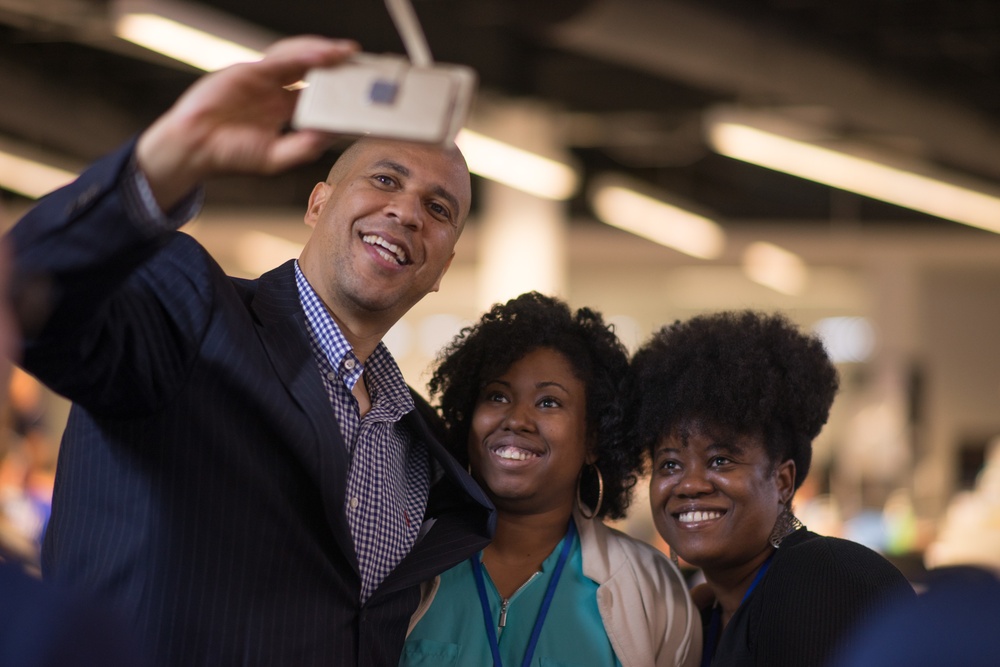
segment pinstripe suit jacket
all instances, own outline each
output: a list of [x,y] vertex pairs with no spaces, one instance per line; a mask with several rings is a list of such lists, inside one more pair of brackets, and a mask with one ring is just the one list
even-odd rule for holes
[[[308,344],[291,261],[254,281],[231,279],[189,235],[143,230],[126,218],[119,181],[133,147],[127,146],[93,166],[73,184],[47,197],[10,231],[15,253],[14,304],[27,333],[22,365],[74,403],[60,450],[52,520],[43,550],[44,576],[106,596],[133,620],[146,649],[158,665],[396,665],[409,618],[419,599],[418,583],[475,553],[487,543],[495,523],[489,501],[434,437],[416,410],[403,419],[414,438],[422,439],[445,474],[432,488],[427,517],[429,529],[364,606],[360,606],[357,562],[343,507],[349,460]],[[39,315],[39,302],[53,306]]]

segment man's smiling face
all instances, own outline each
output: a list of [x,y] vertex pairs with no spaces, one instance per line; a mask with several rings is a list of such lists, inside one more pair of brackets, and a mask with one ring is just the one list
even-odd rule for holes
[[300,258],[300,265],[307,279],[330,310],[341,320],[363,320],[391,325],[427,293],[436,290],[454,255],[454,248],[470,207],[471,191],[468,170],[458,149],[418,144],[366,139],[351,147],[334,167],[327,182],[316,185],[304,220],[315,229]]

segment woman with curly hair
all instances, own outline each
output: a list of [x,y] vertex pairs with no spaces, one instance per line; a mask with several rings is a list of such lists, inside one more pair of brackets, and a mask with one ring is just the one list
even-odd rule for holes
[[838,384],[838,376],[819,339],[805,335],[783,316],[744,311],[701,316],[660,329],[634,356],[629,376],[630,417],[635,443],[649,449],[653,460],[650,496],[655,525],[673,552],[703,571],[707,585],[694,596],[702,610],[704,633],[703,665],[797,667],[828,664],[853,627],[898,598],[915,595],[903,575],[885,559],[862,545],[809,532],[792,514],[791,499],[809,471],[812,442],[826,422]]
[[564,302],[531,292],[491,309],[478,323],[463,330],[443,352],[430,383],[431,394],[438,397],[453,452],[469,469],[498,509],[495,540],[479,554],[427,584],[404,649],[400,665],[510,665],[649,666],[697,665],[700,654],[700,622],[678,570],[658,551],[604,525],[601,519],[623,517],[644,459],[643,447],[622,437],[621,386],[628,369],[626,350],[599,314],[584,308],[573,313]]

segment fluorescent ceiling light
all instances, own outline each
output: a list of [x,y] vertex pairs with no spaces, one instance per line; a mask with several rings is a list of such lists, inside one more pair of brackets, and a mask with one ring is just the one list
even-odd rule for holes
[[709,142],[716,151],[727,156],[946,219],[1000,234],[1000,190],[983,183],[976,183],[921,165],[910,170],[891,164],[888,157],[884,160],[860,155],[857,149],[840,150],[819,145],[813,141],[792,136],[796,130],[786,133],[766,126],[775,124],[775,118],[768,119],[766,114],[747,114],[721,112],[709,115],[707,126]]
[[805,264],[799,256],[774,244],[763,242],[755,242],[747,247],[743,256],[743,268],[746,275],[753,281],[785,294],[796,295],[802,292],[806,283],[808,272]]
[[56,167],[31,158],[19,151],[0,144],[0,187],[32,199],[36,199],[76,179],[77,173]]
[[262,53],[222,39],[166,18],[152,14],[132,14],[121,17],[116,24],[116,35],[134,43],[205,71],[214,71],[241,62],[257,61],[263,57]]
[[814,331],[821,339],[828,354],[834,363],[853,363],[867,361],[871,356],[874,350],[876,340],[874,328],[866,318],[860,317],[830,317],[821,320],[814,325]]
[[726,237],[721,228],[715,221],[686,209],[666,202],[661,195],[621,177],[605,175],[595,180],[590,199],[597,216],[606,223],[660,244],[701,259],[714,259],[721,255]]
[[205,7],[176,0],[122,0],[115,5],[116,14],[115,33],[118,37],[205,71],[213,71],[236,63],[260,60],[263,56],[263,49],[278,37],[235,17]]
[[569,165],[524,150],[469,130],[463,129],[455,140],[466,158],[470,171],[478,175],[543,198],[558,200],[569,199],[577,189],[579,180],[575,170]]

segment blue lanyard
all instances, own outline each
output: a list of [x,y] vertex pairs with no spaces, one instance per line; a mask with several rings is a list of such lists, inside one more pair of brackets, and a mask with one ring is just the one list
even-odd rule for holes
[[[554,595],[555,590],[569,555],[576,533],[575,523],[571,518],[563,544],[561,552],[544,596],[522,663],[522,667],[529,667],[546,617]],[[470,558],[478,592],[482,606],[484,619],[491,651],[493,656],[494,667],[502,667],[497,635],[486,591],[480,558],[476,555]]]
[[[714,657],[717,647],[721,623],[721,609],[717,606],[713,611],[708,629],[701,662],[701,667],[709,667]],[[762,565],[757,572],[750,586],[745,593],[741,600],[740,607],[746,601],[757,586],[769,568],[773,557],[773,553]]]

